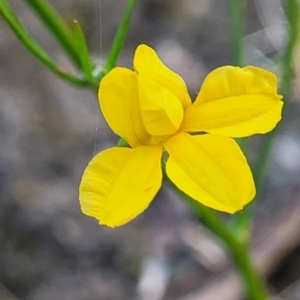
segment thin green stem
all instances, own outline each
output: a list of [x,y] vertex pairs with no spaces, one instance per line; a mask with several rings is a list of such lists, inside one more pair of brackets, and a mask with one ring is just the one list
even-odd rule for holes
[[229,19],[230,25],[230,30],[232,43],[233,53],[233,63],[238,66],[243,66],[244,64],[244,47],[243,43],[244,29],[243,25],[244,11],[244,1],[242,0],[228,0]]
[[[244,64],[244,46],[243,42],[244,32],[243,22],[244,16],[244,1],[240,0],[228,0],[227,2],[229,14],[230,31],[231,37],[231,41],[233,52],[233,64],[242,67]],[[239,237],[241,241],[248,241],[250,237],[250,231],[248,219],[249,221],[251,213],[246,207],[242,214],[236,214],[233,219],[233,227],[236,233]],[[242,138],[237,140],[237,142],[243,151],[247,156],[247,151],[249,139],[247,138]]]
[[[286,16],[288,22],[287,27],[287,35],[288,39],[282,61],[282,81],[280,90],[286,103],[287,102],[291,92],[293,71],[293,56],[298,36],[299,10],[297,0],[290,0],[285,2],[286,4],[285,10]],[[270,155],[274,141],[280,132],[280,125],[263,138],[258,152],[259,154],[258,158],[253,167],[253,174],[257,190],[257,194],[256,199],[260,194],[262,192],[264,180],[266,175]],[[243,213],[240,213],[235,220],[235,229],[237,234],[243,239],[250,237],[249,228],[254,208],[253,202],[245,208]]]
[[133,10],[136,4],[137,0],[128,0],[127,6],[123,15],[119,26],[116,34],[109,54],[108,59],[105,65],[105,73],[109,72],[115,65],[122,49],[127,35],[129,25]]
[[0,14],[12,30],[23,45],[39,60],[50,70],[56,75],[62,79],[76,86],[89,86],[89,82],[86,79],[77,77],[74,76],[65,72],[56,66],[56,65],[44,50],[44,49],[40,47],[23,26],[19,19],[16,16],[12,10],[9,4],[6,0],[0,0]]
[[[293,67],[293,57],[298,35],[299,13],[299,8],[297,0],[290,0],[285,2],[286,4],[285,11],[288,23],[287,26],[287,35],[288,39],[282,61],[282,81],[280,90],[283,96],[283,98],[287,103],[290,96],[292,88]],[[279,126],[263,138],[260,148],[260,155],[254,167],[254,176],[259,192],[261,189],[265,176],[267,166],[272,148],[273,143],[275,139],[278,135],[280,131],[280,126]]]
[[27,4],[31,6],[32,8],[47,27],[49,29],[76,66],[81,70],[81,61],[76,46],[76,42],[74,42],[73,35],[72,31],[63,19],[51,5],[45,0],[26,0]]
[[[244,66],[244,43],[243,45],[244,29],[243,22],[245,14],[244,13],[244,0],[228,0],[227,3],[229,15],[229,21],[230,29],[231,41],[233,52],[233,64],[242,67]],[[248,140],[247,138],[242,138],[237,141],[244,152],[246,152],[247,148]]]
[[169,184],[192,208],[195,214],[216,236],[222,240],[229,252],[231,257],[237,268],[243,280],[247,296],[252,300],[265,300],[269,299],[267,291],[262,279],[255,269],[251,261],[248,245],[242,242],[236,237],[233,234],[216,213],[192,199],[181,191],[165,176],[165,177]]
[[293,74],[294,65],[293,64],[293,59],[294,51],[296,44],[299,32],[299,5],[297,0],[290,0],[285,2],[286,6],[285,10],[286,16],[288,22],[287,27],[288,38],[287,43],[286,50],[283,57],[282,71],[283,75],[282,82],[281,91],[286,101],[290,95],[291,89],[291,82]]
[[269,299],[269,296],[265,286],[262,278],[258,274],[252,263],[249,251],[249,247],[246,245],[237,243],[236,245],[228,248],[231,254],[231,256],[242,277],[247,294],[248,298],[252,300],[265,300]]

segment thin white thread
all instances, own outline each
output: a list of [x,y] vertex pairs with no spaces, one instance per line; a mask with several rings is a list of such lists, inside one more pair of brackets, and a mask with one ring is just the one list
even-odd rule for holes
[[[99,35],[98,33],[99,41],[99,50],[98,48],[100,60],[101,66],[102,68],[102,13],[101,15],[102,7],[102,0],[98,0],[98,29]],[[97,141],[99,129],[100,121],[100,111],[98,110],[97,114],[96,127],[94,131],[93,138],[93,156],[96,154],[97,150]]]

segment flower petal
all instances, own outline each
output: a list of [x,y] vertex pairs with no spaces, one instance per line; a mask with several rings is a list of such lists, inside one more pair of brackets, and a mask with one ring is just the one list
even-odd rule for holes
[[155,81],[160,85],[170,90],[181,102],[184,109],[191,105],[191,100],[188,93],[186,85],[184,81],[178,74],[174,72],[165,65],[164,64],[153,49],[146,45],[142,44],[137,47],[134,58],[134,68],[138,73],[148,77]]
[[179,128],[182,122],[183,118],[183,108],[181,103],[179,99],[172,93],[168,89],[149,78],[143,75],[139,75],[139,94],[141,113],[144,124],[146,129],[151,135],[158,136],[162,136],[174,134]]
[[136,73],[128,69],[119,67],[112,70],[101,80],[99,91],[99,101],[102,112],[108,124],[115,133],[123,138],[133,147],[143,144],[145,144],[149,141],[150,137],[145,128],[141,116],[138,95],[138,77]]
[[166,170],[168,176],[179,189],[201,203],[216,210],[232,213],[239,211],[248,203],[252,200],[255,194],[255,187],[251,172],[245,157],[236,142],[232,139],[220,136],[207,134],[208,135],[191,136],[186,133],[182,133],[173,137],[166,142],[165,147],[170,156],[167,161]]
[[161,186],[162,177],[160,161],[162,153],[162,148],[157,146],[141,146],[134,149],[128,148],[111,148],[96,155],[91,161],[84,172],[80,186],[79,199],[83,213],[98,219],[100,224],[112,227],[123,225],[133,219],[147,208]]
[[277,94],[277,80],[275,75],[268,71],[256,67],[250,66],[243,68],[228,66],[224,66],[216,69],[209,74],[204,81],[201,89],[194,104],[186,111],[181,130],[189,132],[203,131],[233,137],[243,137],[258,133],[266,133],[274,128],[281,118],[281,112],[283,104],[281,100],[281,96]]

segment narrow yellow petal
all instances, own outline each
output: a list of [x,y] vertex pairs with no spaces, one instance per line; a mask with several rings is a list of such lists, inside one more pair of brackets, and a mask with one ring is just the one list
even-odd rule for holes
[[255,67],[251,66],[243,68],[229,66],[225,66],[214,70],[205,79],[195,102],[185,113],[185,117],[181,129],[182,131],[193,132],[201,131],[234,137],[243,137],[259,133],[264,133],[268,132],[274,128],[281,118],[281,114],[283,103],[281,100],[281,96],[277,94],[277,80],[275,75],[268,71]]
[[146,129],[151,135],[158,136],[170,135],[175,133],[179,128],[183,119],[183,108],[179,99],[172,93],[168,89],[149,78],[143,75],[139,75],[139,94],[141,113],[144,124]]
[[111,148],[96,155],[91,161],[84,172],[80,186],[79,197],[82,212],[97,219],[101,225],[106,225],[112,227],[123,225],[133,219],[147,208],[161,186],[162,177],[160,161],[162,153],[162,148],[158,146],[141,146],[134,149],[128,148]]
[[255,194],[255,187],[251,172],[245,157],[236,142],[230,138],[210,134],[195,136],[191,136],[186,133],[181,133],[171,138],[165,143],[165,147],[170,156],[167,161],[166,170],[168,176],[179,189],[204,205],[223,212],[234,213],[241,210],[248,203],[252,200]]
[[108,124],[115,133],[126,140],[133,148],[141,144],[145,144],[149,141],[150,137],[145,128],[141,116],[138,95],[138,91],[137,74],[129,69],[117,67],[110,71],[101,81],[99,91],[99,101],[102,112]]
[[134,67],[136,71],[140,74],[148,77],[155,81],[160,85],[170,90],[181,102],[184,109],[185,109],[191,105],[191,100],[188,93],[186,85],[183,79],[176,73],[167,67],[160,59],[156,53],[153,49],[146,45],[143,44],[138,46],[135,53],[134,60]]

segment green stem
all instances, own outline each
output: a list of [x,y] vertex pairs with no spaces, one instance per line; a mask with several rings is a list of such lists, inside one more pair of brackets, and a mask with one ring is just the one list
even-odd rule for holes
[[25,0],[32,8],[44,23],[47,27],[53,34],[62,47],[66,52],[75,65],[81,70],[81,61],[77,51],[76,44],[74,41],[72,32],[66,23],[63,19],[51,5],[45,0]]
[[[243,22],[244,16],[244,0],[228,0],[227,4],[229,13],[229,21],[230,29],[231,41],[233,52],[233,64],[242,67],[244,66],[244,46],[243,42],[244,32]],[[247,138],[241,138],[237,140],[237,141],[243,151],[246,152],[247,148],[248,140]]]
[[16,16],[12,10],[9,4],[6,0],[0,0],[0,14],[9,26],[20,41],[28,50],[50,70],[56,75],[62,79],[76,86],[89,86],[89,82],[83,78],[79,78],[65,72],[56,66],[56,65],[44,50],[44,49],[40,47],[23,26],[19,19]]
[[244,1],[240,0],[228,0],[229,19],[230,25],[230,30],[232,43],[233,53],[233,63],[238,66],[243,66],[244,64],[244,57],[243,36],[244,36],[243,31],[244,31],[243,22],[244,12],[243,14],[244,8],[243,10]]
[[248,245],[242,242],[236,237],[233,234],[216,213],[192,199],[181,191],[165,176],[168,183],[192,208],[195,214],[216,236],[222,240],[228,250],[233,261],[242,277],[247,295],[252,300],[265,300],[269,299],[267,291],[262,279],[257,272],[251,262],[250,254],[248,249]]
[[243,244],[238,244],[231,246],[233,247],[228,247],[232,258],[242,277],[247,294],[249,299],[254,300],[265,300],[269,299],[268,293],[262,279],[257,273],[251,261],[251,259],[248,246]]
[[299,20],[299,5],[297,0],[290,0],[285,2],[286,3],[286,7],[285,11],[288,23],[287,32],[288,38],[286,50],[283,57],[282,71],[283,75],[281,91],[285,99],[289,98],[291,91],[291,82],[293,75],[293,71],[294,67],[293,62],[293,57],[296,44],[299,32],[298,28]]
[[[299,11],[297,0],[289,0],[285,2],[286,4],[285,11],[288,23],[287,28],[287,33],[288,39],[282,61],[282,81],[280,90],[286,103],[290,96],[292,87],[293,67],[293,57],[298,35]],[[280,125],[269,133],[262,139],[258,153],[260,154],[253,168],[253,174],[257,190],[256,199],[262,191],[265,177],[272,147],[275,140],[280,132]],[[253,202],[245,208],[243,212],[237,215],[234,228],[237,234],[243,239],[250,237],[249,229],[254,208]]]
[[[283,57],[282,64],[282,77],[281,92],[283,96],[283,99],[287,102],[290,96],[292,88],[293,67],[293,58],[294,50],[296,45],[298,34],[299,10],[297,0],[290,0],[285,2],[286,6],[285,11],[288,23],[287,29],[287,33],[288,39],[286,49]],[[280,130],[280,126],[264,137],[261,144],[260,156],[254,167],[254,175],[257,186],[260,187],[262,186],[265,175],[266,169],[269,159],[270,154],[274,140],[278,135]]]
[[[227,2],[229,14],[231,41],[233,52],[233,64],[241,67],[244,66],[244,47],[243,43],[244,31],[243,23],[244,15],[244,1],[240,0],[228,0]],[[240,240],[245,242],[249,240],[250,237],[249,222],[251,212],[245,207],[243,213],[236,214],[233,218],[233,227],[237,236],[239,236]],[[247,151],[249,139],[247,138],[236,139],[239,145],[243,152],[247,155]]]
[[132,13],[137,1],[138,0],[128,0],[127,6],[123,15],[119,26],[116,34],[109,54],[108,59],[105,65],[105,73],[109,72],[115,65],[121,51],[123,47],[128,30],[129,25]]

